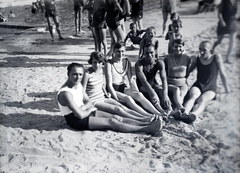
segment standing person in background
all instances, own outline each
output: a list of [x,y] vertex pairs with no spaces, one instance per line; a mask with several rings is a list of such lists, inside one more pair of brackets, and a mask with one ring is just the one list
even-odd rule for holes
[[102,45],[104,50],[104,54],[106,57],[107,49],[106,31],[107,28],[106,19],[105,0],[95,0],[94,3],[93,20],[92,24],[93,28],[93,32],[95,36],[94,40],[95,42],[95,51],[97,51],[101,52],[102,50]]
[[55,4],[55,0],[44,0],[45,8],[45,16],[47,20],[49,31],[53,42],[54,40],[53,31],[53,27],[51,25],[50,18],[51,16],[55,24],[56,28],[56,30],[59,36],[59,40],[61,40],[64,38],[61,36],[59,22],[56,9]]
[[131,13],[131,17],[133,21],[137,26],[137,29],[142,30],[143,28],[142,22],[143,14],[143,0],[132,0]]
[[163,28],[162,35],[159,37],[164,37],[164,33],[166,28],[167,18],[168,20],[168,14],[173,14],[171,13],[176,12],[176,0],[162,0],[162,7],[163,23]]
[[82,12],[84,4],[84,0],[74,0],[74,7],[75,23],[75,34],[77,37],[78,33],[81,34],[85,34],[85,31],[82,30]]
[[216,47],[216,46],[220,44],[225,34],[229,34],[229,45],[226,58],[225,63],[231,63],[230,59],[229,61],[229,57],[230,57],[234,46],[235,40],[237,33],[237,22],[236,18],[237,10],[237,4],[238,0],[222,0],[222,1],[219,7],[218,17],[219,19],[217,30],[217,40],[214,44],[212,48],[213,52]]
[[106,10],[107,13],[106,18],[107,26],[109,27],[109,31],[111,38],[111,48],[115,43],[117,41],[124,42],[124,33],[120,24],[120,20],[119,17],[120,13],[123,13],[123,10],[118,0],[105,0]]

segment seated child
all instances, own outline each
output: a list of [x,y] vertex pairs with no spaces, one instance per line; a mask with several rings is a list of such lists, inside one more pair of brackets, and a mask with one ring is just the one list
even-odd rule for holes
[[173,52],[173,41],[176,39],[181,39],[182,37],[181,33],[180,32],[181,26],[182,28],[182,23],[180,19],[176,19],[178,20],[174,20],[171,25],[172,31],[169,31],[166,36],[165,39],[165,40],[169,40],[168,47],[168,54],[174,53]]
[[[171,21],[173,22],[174,20],[178,20],[179,19],[180,21],[180,17],[178,13],[177,12],[173,12],[170,17]],[[168,32],[171,32],[172,30],[172,23],[170,24],[169,24],[168,28]],[[182,26],[181,25],[181,27],[182,27]],[[168,34],[168,33],[167,32],[167,34]]]
[[127,41],[130,37],[131,43],[132,41],[131,47],[134,49],[139,49],[140,46],[139,46],[142,39],[141,34],[142,34],[147,30],[139,30],[137,29],[137,25],[135,23],[131,23],[130,26],[130,30],[131,30],[127,35],[124,41],[125,45]]
[[158,59],[159,45],[159,41],[156,39],[154,39],[155,34],[156,36],[156,31],[155,27],[151,26],[152,27],[148,27],[146,30],[146,32],[142,38],[142,41],[140,43],[139,58],[140,60],[144,54],[144,49],[146,46],[153,45],[155,50],[155,58]]

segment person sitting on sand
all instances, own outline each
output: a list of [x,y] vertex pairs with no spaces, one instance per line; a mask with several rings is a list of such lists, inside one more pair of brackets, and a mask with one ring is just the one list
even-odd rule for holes
[[[168,90],[166,74],[165,70],[165,66],[162,60],[156,60],[155,57],[155,50],[153,45],[149,45],[145,48],[143,57],[136,62],[135,66],[137,85],[139,90],[147,96],[147,97],[159,112],[164,112],[162,106],[166,109],[166,113],[167,115],[171,113],[172,112],[171,103],[171,102],[168,96]],[[156,75],[158,71],[162,82],[162,86],[159,85],[156,80]]]
[[153,37],[156,35],[156,31],[155,27],[151,26],[146,29],[146,33],[144,34],[140,43],[139,56],[140,60],[144,54],[144,48],[149,45],[154,45],[155,51],[155,58],[158,59],[159,45],[159,41]]
[[184,104],[185,109],[185,113],[177,117],[178,119],[183,121],[187,123],[191,123],[204,111],[206,106],[209,101],[214,99],[216,97],[217,87],[217,81],[218,73],[219,71],[226,93],[229,93],[229,89],[227,84],[227,80],[222,60],[222,56],[219,54],[212,54],[211,45],[212,44],[208,41],[204,41],[200,43],[199,48],[199,54],[197,57],[193,58],[192,63],[189,70],[192,71],[196,66],[197,70],[197,79],[196,81],[191,88],[188,93],[189,97],[185,103]]
[[139,30],[137,29],[137,25],[135,23],[131,23],[130,26],[130,31],[127,35],[124,41],[125,45],[127,41],[130,37],[131,42],[132,40],[131,48],[134,49],[139,49],[140,47],[140,43],[142,39],[141,34],[143,34],[143,33],[147,31],[145,30]]
[[61,114],[65,119],[68,125],[73,128],[77,130],[111,130],[123,132],[143,132],[153,134],[159,131],[162,127],[161,120],[157,119],[152,122],[146,121],[139,121],[129,118],[124,118],[116,115],[101,111],[97,110],[97,108],[93,106],[88,97],[82,86],[81,81],[84,74],[84,69],[83,65],[76,63],[72,63],[67,67],[68,71],[68,78],[61,88],[58,92],[57,97],[58,103],[59,109],[60,107]]
[[[105,64],[105,68],[106,86],[107,90],[111,95],[112,98],[116,100],[124,103],[130,108],[145,116],[152,116],[152,114],[162,115],[163,112],[158,111],[152,104],[149,100],[146,99],[142,93],[138,91],[132,80],[132,75],[131,62],[125,56],[125,48],[124,43],[117,42],[113,47],[113,54],[109,53],[110,56],[111,54],[111,59],[109,58]],[[141,105],[140,107],[135,101],[135,99]],[[129,83],[129,87],[127,87],[127,83]],[[125,80],[127,77],[128,81]]]
[[54,22],[56,27],[56,31],[58,32],[59,39],[61,40],[64,38],[61,36],[59,22],[57,13],[55,5],[55,0],[44,0],[45,8],[45,16],[47,20],[49,31],[53,42],[54,40],[53,31],[53,27],[52,27],[50,22],[50,18],[51,16]]
[[112,98],[110,98],[110,94],[106,92],[105,84],[104,82],[102,66],[104,59],[104,57],[102,53],[96,51],[91,53],[90,58],[87,62],[92,65],[85,72],[83,77],[82,82],[83,87],[87,94],[90,100],[97,109],[103,111],[117,115],[121,116],[122,117],[130,118],[141,121],[145,118],[150,120],[156,118],[154,115],[152,117],[148,117],[128,108]]
[[177,19],[173,21],[171,25],[171,31],[167,31],[169,32],[166,34],[165,40],[169,40],[168,47],[168,54],[170,54],[174,53],[173,44],[174,40],[177,39],[182,39],[182,34],[181,36],[180,30],[182,27],[182,23],[180,19]]
[[184,41],[181,39],[177,39],[173,41],[173,49],[174,53],[165,56],[164,61],[166,70],[168,86],[169,94],[172,95],[177,111],[172,114],[174,116],[175,113],[182,113],[186,110],[183,106],[183,100],[188,90],[187,78],[189,74],[189,67],[191,62],[191,58],[187,55],[183,53],[184,49],[183,50],[184,45]]

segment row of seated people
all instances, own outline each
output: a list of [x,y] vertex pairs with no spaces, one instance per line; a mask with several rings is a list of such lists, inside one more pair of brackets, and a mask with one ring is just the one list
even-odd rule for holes
[[[167,120],[170,116],[189,124],[193,123],[198,115],[203,112],[208,102],[216,97],[216,82],[219,71],[226,91],[229,92],[221,54],[211,54],[211,46],[210,42],[206,41],[201,42],[199,46],[199,55],[191,57],[183,53],[184,43],[180,38],[173,41],[173,53],[165,56],[164,60],[156,59],[154,46],[150,44],[144,48],[143,56],[135,63],[136,83],[132,79],[132,72],[131,63],[125,55],[125,47],[123,43],[118,42],[113,46],[113,50],[110,54],[111,57],[105,62],[103,74],[102,66],[105,58],[103,54],[99,52],[92,52],[89,61],[90,66],[87,70],[83,70],[83,66],[71,64],[68,68],[68,80],[62,87],[58,93],[58,102],[61,112],[65,117],[67,122],[71,127],[82,130],[88,129],[92,130],[107,129],[115,130],[125,132],[145,132],[154,134],[162,129],[163,123],[162,119]],[[187,77],[196,67],[198,72],[196,82],[191,86],[190,91],[187,82]],[[155,79],[158,72],[160,79]],[[185,95],[189,96],[184,103]],[[78,98],[80,92],[82,97]],[[162,82],[159,86],[159,80]]]

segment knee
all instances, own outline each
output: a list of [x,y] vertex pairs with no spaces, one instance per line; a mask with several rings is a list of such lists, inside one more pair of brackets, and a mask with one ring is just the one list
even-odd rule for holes
[[174,87],[172,90],[173,94],[176,94],[174,95],[179,94],[179,96],[181,92],[179,88],[178,87]]
[[59,29],[59,24],[60,23],[56,22],[56,29]]
[[127,104],[132,103],[134,102],[133,98],[130,96],[126,96],[125,99],[127,103]]

